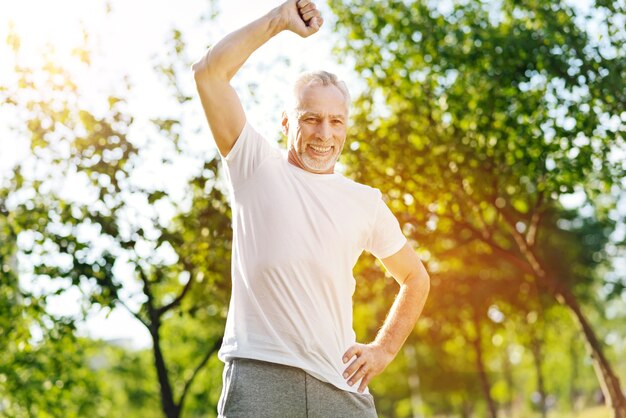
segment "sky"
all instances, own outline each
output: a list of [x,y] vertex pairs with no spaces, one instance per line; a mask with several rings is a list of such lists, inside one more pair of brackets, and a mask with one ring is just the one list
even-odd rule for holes
[[[174,27],[181,30],[188,44],[189,58],[195,60],[203,55],[207,46],[230,32],[261,16],[283,2],[274,0],[253,1],[231,0],[217,2],[218,18],[212,21],[202,20],[211,10],[209,1],[191,0],[176,2],[163,0],[103,1],[65,0],[28,0],[12,1],[0,0],[0,82],[12,81],[12,54],[5,42],[11,26],[21,39],[20,64],[28,66],[40,63],[47,45],[54,46],[54,59],[64,62],[74,48],[82,45],[84,29],[89,32],[88,45],[94,52],[93,73],[97,74],[98,83],[82,80],[82,98],[96,97],[119,88],[120,81],[127,75],[133,87],[128,98],[128,104],[137,121],[134,125],[135,132],[148,129],[149,119],[178,112],[167,100],[169,94],[154,68],[155,58],[163,54],[163,46]],[[352,86],[354,78],[349,68],[338,63],[331,53],[331,24],[326,24],[319,33],[306,39],[290,33],[280,34],[255,53],[233,81],[242,98],[248,118],[262,132],[273,138],[278,132],[286,82],[302,70],[323,69],[333,71],[346,81],[353,91],[359,86]],[[111,311],[91,312],[86,323],[79,327],[80,332],[91,337],[117,340],[134,347],[146,347],[151,344],[147,330],[122,308]],[[0,179],[14,163],[27,155],[27,144],[18,142],[8,129],[11,117],[8,112],[0,112]],[[150,183],[157,172],[161,181],[171,180],[168,187],[175,190],[175,184],[190,172],[183,161],[172,168],[170,175],[163,173],[162,167],[148,164],[141,170],[143,181]],[[61,297],[50,300],[50,310],[58,314],[77,314],[80,310],[80,291],[72,289]],[[204,126],[200,136],[208,134],[208,127],[202,118],[201,107],[197,99],[197,112],[190,116],[189,130],[198,125]],[[189,145],[205,152],[215,151],[209,136],[205,142],[196,133],[186,132],[196,141]],[[167,151],[167,144],[152,143],[155,162],[159,154]],[[66,179],[64,189],[72,193],[81,185]],[[332,20],[324,1],[318,1],[318,5],[328,22]],[[129,294],[138,289],[136,282],[123,279]],[[185,87],[195,90],[190,70]],[[257,85],[253,98],[247,87],[251,82]],[[120,277],[130,277],[133,272],[120,270]],[[148,135],[136,134],[139,142]],[[88,103],[97,111],[99,103]],[[26,279],[22,284],[26,287],[32,286]],[[284,62],[288,56],[289,66]]]

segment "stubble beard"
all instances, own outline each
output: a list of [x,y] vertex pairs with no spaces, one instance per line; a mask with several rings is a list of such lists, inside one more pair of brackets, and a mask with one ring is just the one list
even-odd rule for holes
[[338,154],[336,151],[325,159],[320,159],[309,156],[306,151],[300,154],[300,159],[303,165],[308,169],[314,171],[320,172],[324,172],[329,170],[334,167],[338,158]]

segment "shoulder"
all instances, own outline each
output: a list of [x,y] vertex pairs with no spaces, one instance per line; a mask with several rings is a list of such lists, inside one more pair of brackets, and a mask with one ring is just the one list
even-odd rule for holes
[[270,155],[276,155],[280,152],[276,144],[273,144],[263,135],[250,123],[246,121],[233,147],[227,155],[223,157],[226,161],[230,161],[236,158],[241,154],[251,154],[260,157],[265,154]]

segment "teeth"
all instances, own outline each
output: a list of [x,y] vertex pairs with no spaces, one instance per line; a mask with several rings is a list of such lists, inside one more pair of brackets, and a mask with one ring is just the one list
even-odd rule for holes
[[330,151],[330,149],[333,147],[321,147],[309,144],[309,146],[317,152],[324,153]]

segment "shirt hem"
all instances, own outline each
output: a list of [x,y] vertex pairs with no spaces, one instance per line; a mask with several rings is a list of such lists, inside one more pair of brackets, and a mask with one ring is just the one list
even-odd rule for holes
[[296,361],[289,361],[290,359],[285,357],[284,354],[274,356],[269,354],[257,353],[249,353],[237,351],[235,352],[220,352],[218,358],[225,363],[235,358],[243,358],[268,362],[293,367],[300,369],[319,380],[332,385],[342,390],[359,394],[369,394],[369,390],[367,386],[363,393],[358,392],[358,382],[352,387],[339,379],[329,379],[321,374],[303,364]]

